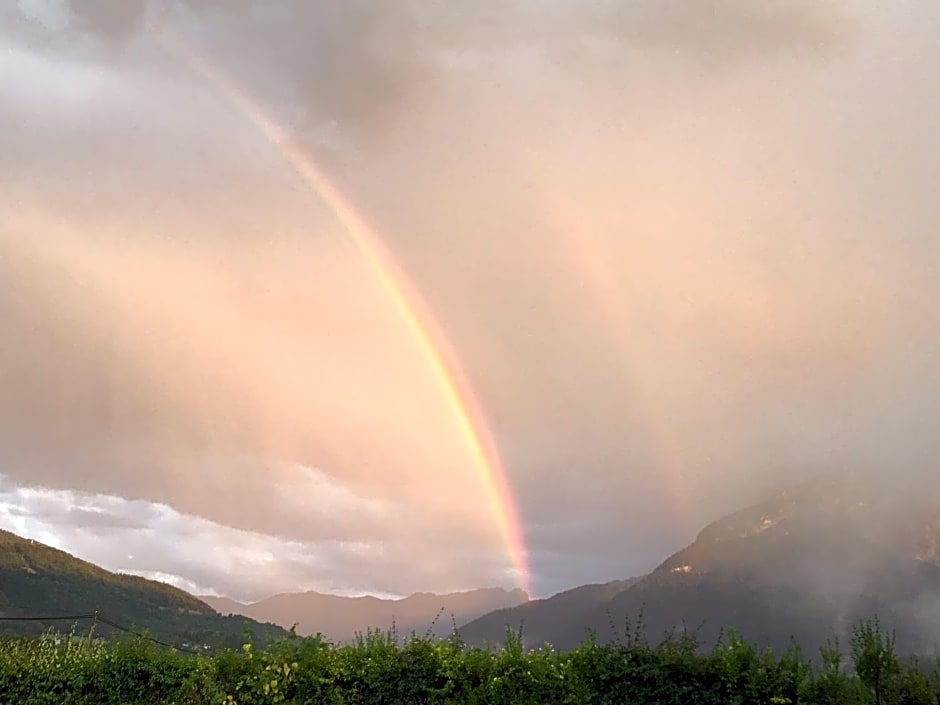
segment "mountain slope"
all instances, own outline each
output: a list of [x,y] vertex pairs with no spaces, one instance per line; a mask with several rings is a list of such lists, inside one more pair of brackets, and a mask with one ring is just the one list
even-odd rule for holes
[[287,628],[296,623],[298,634],[305,635],[319,633],[336,642],[352,640],[357,632],[366,632],[369,628],[388,629],[394,624],[399,634],[405,635],[413,631],[419,634],[429,632],[436,637],[444,637],[453,630],[453,621],[461,623],[498,609],[524,604],[528,598],[522,590],[506,590],[495,588],[439,595],[421,592],[399,600],[388,600],[369,596],[352,598],[310,592],[295,594],[280,594],[249,605],[239,605],[226,598],[204,597],[205,601],[220,611],[246,615],[258,620],[272,622]]
[[[47,617],[98,613],[106,620],[139,630],[146,629],[156,638],[176,644],[181,643],[237,646],[242,643],[246,619],[220,616],[213,608],[190,594],[168,585],[134,576],[112,573],[64,552],[5,531],[0,531],[0,617]],[[0,627],[5,633],[35,633],[53,627],[64,631],[70,626],[68,621],[2,621]],[[259,639],[285,634],[278,626],[247,622]],[[99,620],[96,629],[100,634],[115,633],[113,628]],[[87,629],[90,621],[79,623],[79,629]]]
[[[655,642],[665,634],[686,628],[696,632],[705,647],[710,647],[727,627],[737,627],[746,638],[782,649],[794,640],[812,654],[829,639],[839,635],[844,644],[855,622],[875,614],[898,631],[899,647],[907,650],[934,651],[940,631],[940,502],[916,489],[893,487],[887,491],[870,481],[855,477],[825,478],[787,490],[707,526],[692,544],[667,559],[649,575],[601,603],[585,609],[583,603],[567,608],[548,624],[540,627],[538,636],[563,649],[582,643],[586,629],[595,629],[600,641],[613,640],[626,622],[635,623],[641,614],[646,636]],[[517,627],[525,611],[513,610],[503,614],[499,624],[476,620],[460,630],[471,643],[499,639],[506,624]],[[571,610],[579,610],[584,617],[573,620]]]
[[634,578],[600,584],[584,585],[547,598],[531,601],[521,606],[506,608],[492,612],[459,627],[459,633],[467,642],[481,645],[487,641],[498,645],[503,642],[506,628],[517,630],[522,627],[525,646],[537,647],[547,642],[555,645],[560,635],[579,634],[578,642],[583,641],[585,628],[595,609],[638,582],[642,578]]

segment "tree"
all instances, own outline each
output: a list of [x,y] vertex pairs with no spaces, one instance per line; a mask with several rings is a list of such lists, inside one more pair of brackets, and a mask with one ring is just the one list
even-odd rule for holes
[[872,695],[875,705],[883,705],[886,694],[901,671],[900,663],[895,652],[895,644],[896,638],[894,633],[884,634],[877,616],[873,619],[865,621],[855,627],[851,641],[851,650],[856,673],[861,683]]

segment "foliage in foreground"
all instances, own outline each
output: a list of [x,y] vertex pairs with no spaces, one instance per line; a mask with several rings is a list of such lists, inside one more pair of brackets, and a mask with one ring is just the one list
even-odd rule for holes
[[44,703],[95,704],[257,705],[280,703],[303,705],[430,704],[595,705],[618,703],[776,705],[803,703],[877,705],[940,704],[940,664],[901,660],[895,652],[893,638],[874,620],[857,626],[846,654],[833,644],[813,664],[794,647],[779,655],[755,647],[732,632],[709,653],[702,653],[692,636],[682,635],[652,646],[635,637],[610,645],[599,645],[591,638],[572,652],[560,653],[549,647],[525,651],[520,634],[509,631],[503,647],[484,649],[464,646],[456,635],[445,642],[414,636],[402,641],[392,632],[369,632],[352,645],[335,646],[318,637],[297,638],[294,634],[258,651],[249,640],[240,651],[227,650],[213,657],[194,656],[168,651],[139,638],[106,642],[88,637],[48,634],[38,640],[11,639],[0,643],[0,702],[27,705]]

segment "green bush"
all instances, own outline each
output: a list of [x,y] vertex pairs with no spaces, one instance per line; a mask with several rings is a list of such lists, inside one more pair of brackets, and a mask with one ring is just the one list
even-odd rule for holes
[[600,705],[629,704],[720,705],[940,705],[940,665],[900,660],[895,653],[893,638],[874,620],[856,626],[847,658],[837,642],[823,649],[813,664],[795,646],[778,655],[749,643],[732,631],[708,654],[688,635],[669,637],[654,647],[635,637],[600,646],[592,636],[571,652],[559,653],[550,646],[525,650],[521,632],[508,631],[502,646],[486,648],[466,647],[456,634],[443,642],[413,635],[403,640],[394,632],[369,631],[350,645],[336,646],[319,636],[302,638],[294,634],[258,649],[248,635],[242,649],[229,649],[210,657],[178,653],[138,636],[109,641],[88,636],[47,633],[40,638],[0,640],[0,704],[133,705],[446,705]]

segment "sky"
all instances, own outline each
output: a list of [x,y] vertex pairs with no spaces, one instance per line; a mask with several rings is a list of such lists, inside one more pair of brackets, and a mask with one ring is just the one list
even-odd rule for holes
[[[192,591],[252,600],[285,590],[390,595],[524,584],[534,595],[646,573],[708,523],[778,487],[824,472],[860,471],[930,483],[939,445],[940,309],[933,276],[940,266],[940,89],[940,7],[918,1],[742,0],[482,0],[478,2],[241,0],[16,0],[0,10],[0,526],[116,570],[162,579]],[[297,172],[314,168],[320,188]]]

